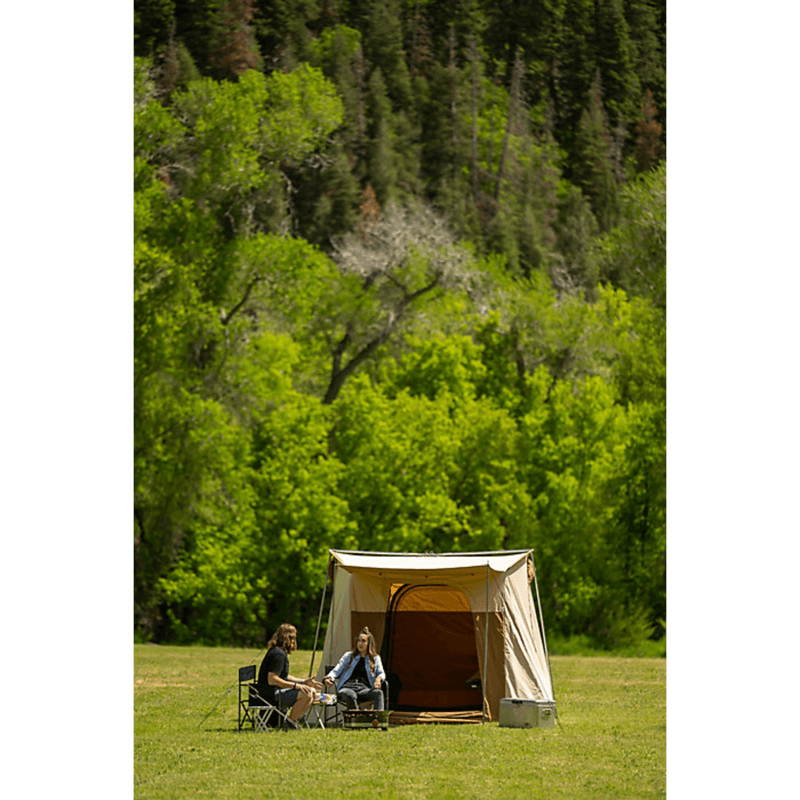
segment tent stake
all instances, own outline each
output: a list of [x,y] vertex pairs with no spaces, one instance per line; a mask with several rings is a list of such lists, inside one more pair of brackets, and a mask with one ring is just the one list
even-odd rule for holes
[[309,669],[309,677],[312,677],[314,661],[317,647],[325,599],[326,598],[329,576],[331,569],[331,565],[333,561],[333,557],[331,555],[326,570],[326,577],[318,618],[316,629],[315,638],[311,661]]
[[482,724],[485,724],[486,710],[486,692],[488,673],[488,649],[489,627],[489,577],[490,563],[487,559],[486,572],[486,593],[485,616],[485,632],[484,655],[484,673],[482,681],[483,696],[482,709]]

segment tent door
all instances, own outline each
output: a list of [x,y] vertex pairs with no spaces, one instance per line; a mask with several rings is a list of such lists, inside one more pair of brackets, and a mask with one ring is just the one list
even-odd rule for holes
[[400,711],[435,710],[466,710],[481,709],[482,699],[474,623],[468,600],[461,590],[445,585],[424,585],[406,584],[392,593],[387,612],[382,654],[389,680],[390,708]]

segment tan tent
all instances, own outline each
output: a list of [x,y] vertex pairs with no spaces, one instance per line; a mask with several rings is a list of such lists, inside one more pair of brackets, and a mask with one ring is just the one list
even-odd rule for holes
[[[318,680],[353,644],[354,635],[366,624],[373,633],[388,676],[392,722],[433,721],[442,722],[498,720],[501,697],[555,702],[545,638],[533,593],[537,594],[532,550],[428,555],[342,551],[331,550],[330,574],[333,586],[328,625],[317,676]],[[488,618],[488,643],[485,636]]]

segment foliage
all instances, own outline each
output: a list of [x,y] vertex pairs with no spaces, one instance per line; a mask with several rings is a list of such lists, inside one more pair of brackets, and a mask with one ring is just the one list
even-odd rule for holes
[[288,617],[308,632],[319,608],[328,547],[409,550],[535,548],[547,630],[560,637],[585,637],[596,647],[634,646],[661,636],[665,617],[666,395],[666,175],[664,143],[663,20],[647,0],[501,2],[320,4],[314,0],[137,2],[134,74],[134,622],[143,640],[220,643],[262,643]]
[[620,220],[616,227],[596,242],[594,256],[601,277],[633,294],[647,298],[663,311],[666,306],[666,164],[662,162],[649,172],[640,174],[636,180],[622,188],[620,199]]

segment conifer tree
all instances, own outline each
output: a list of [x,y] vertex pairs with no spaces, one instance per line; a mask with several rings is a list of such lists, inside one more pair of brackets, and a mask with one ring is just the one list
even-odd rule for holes
[[237,77],[249,69],[258,68],[261,62],[252,22],[255,10],[255,0],[226,0],[219,11],[218,38],[213,56],[213,64],[220,77]]
[[629,127],[636,117],[637,101],[641,91],[638,77],[634,68],[628,24],[625,18],[623,7],[623,0],[599,0],[596,4],[594,39],[595,65],[600,74],[603,87],[603,102],[608,115],[610,128],[614,129],[620,124]]
[[561,145],[571,152],[578,123],[585,107],[587,94],[590,90],[595,69],[592,46],[594,7],[594,0],[573,0],[565,4],[562,23],[562,36],[553,64],[552,82],[554,87],[553,99],[555,115],[554,136]]
[[603,92],[600,77],[598,72],[590,90],[587,107],[582,114],[577,131],[575,145],[575,164],[573,172],[574,180],[589,198],[602,233],[608,230],[615,224],[617,212],[617,188],[611,156],[611,139],[603,102]]
[[368,88],[368,106],[371,123],[369,153],[367,163],[367,173],[381,204],[389,203],[396,195],[397,179],[397,161],[394,146],[394,134],[392,128],[393,117],[382,70],[376,67],[370,76]]
[[166,98],[176,88],[180,69],[177,43],[175,39],[175,21],[173,18],[170,28],[170,37],[161,55],[161,67],[159,71],[158,82],[160,94]]
[[314,56],[313,41],[310,28],[316,24],[320,14],[318,0],[255,0],[258,11],[254,22],[257,41],[268,71],[275,69],[290,71],[303,62],[311,62]]
[[403,41],[400,0],[374,0],[370,11],[368,29],[364,42],[365,54],[372,67],[381,69],[386,86],[386,90],[394,110],[404,109],[409,111],[413,106],[413,99],[410,76],[407,64]]
[[497,173],[495,189],[495,199],[499,200],[504,174],[504,170],[508,156],[509,137],[513,132],[518,135],[522,132],[520,120],[522,113],[522,82],[524,66],[521,50],[517,50],[513,66],[506,125]]
[[666,84],[665,51],[660,35],[659,12],[652,0],[625,0],[625,16],[629,26],[631,54],[633,66],[642,87],[650,89],[657,107],[663,111],[666,106]]
[[661,136],[664,128],[656,120],[658,111],[654,103],[652,93],[648,87],[645,93],[644,101],[641,106],[641,112],[636,128],[637,133],[635,153],[637,168],[640,172],[647,171],[658,163],[662,150]]
[[411,30],[411,47],[409,57],[410,72],[413,79],[419,76],[426,77],[429,73],[432,64],[434,60],[433,46],[426,16],[420,6],[419,2],[415,2]]
[[166,46],[171,35],[174,35],[173,23],[176,13],[176,7],[175,0],[134,0],[133,6],[134,16],[134,55],[140,57],[152,57]]
[[315,63],[336,86],[344,104],[345,114],[345,121],[341,130],[343,140],[347,146],[357,150],[364,132],[363,91],[363,56],[361,50],[361,36],[358,31],[345,25],[340,24],[324,30],[315,44]]
[[476,38],[471,34],[468,40],[468,58],[470,70],[471,129],[470,173],[473,196],[473,201],[477,207],[481,208],[480,172],[478,158],[478,115],[481,69]]

